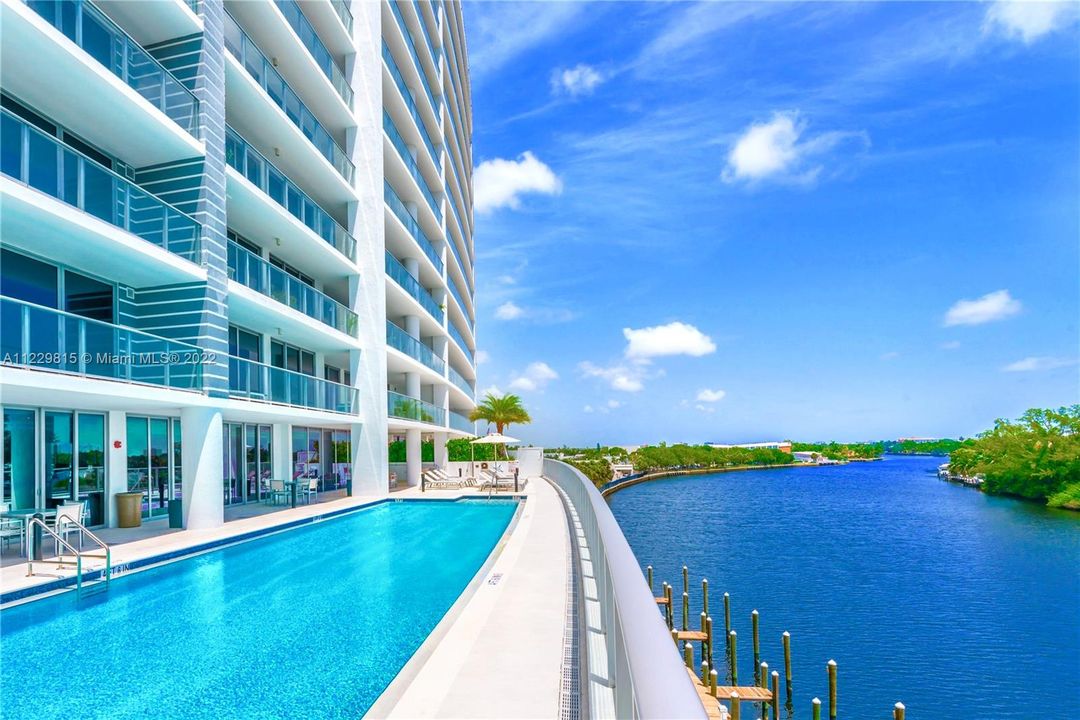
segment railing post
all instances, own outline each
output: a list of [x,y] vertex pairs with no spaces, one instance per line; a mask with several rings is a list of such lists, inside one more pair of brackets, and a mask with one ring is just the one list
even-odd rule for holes
[[86,375],[86,320],[80,319],[78,327],[78,350],[77,367],[80,375]]
[[21,357],[18,364],[29,364],[28,360],[30,356],[30,309],[28,305],[23,304],[21,307],[21,337],[20,341],[21,347]]

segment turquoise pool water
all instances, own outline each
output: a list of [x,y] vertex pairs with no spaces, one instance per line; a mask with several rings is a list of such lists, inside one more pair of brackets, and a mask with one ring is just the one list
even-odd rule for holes
[[439,502],[393,502],[117,579],[107,593],[79,601],[71,593],[14,607],[0,613],[0,705],[4,718],[357,718],[371,706],[480,569],[512,518],[517,503],[504,501]]

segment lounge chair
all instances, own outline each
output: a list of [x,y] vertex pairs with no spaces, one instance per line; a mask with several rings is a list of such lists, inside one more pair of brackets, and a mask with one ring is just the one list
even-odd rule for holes
[[424,472],[424,479],[426,487],[437,489],[448,488],[460,488],[462,483],[462,478],[449,476],[445,471],[439,468],[434,468]]

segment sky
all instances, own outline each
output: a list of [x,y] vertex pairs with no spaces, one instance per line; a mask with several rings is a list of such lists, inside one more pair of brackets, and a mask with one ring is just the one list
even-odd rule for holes
[[1080,403],[1080,5],[994,2],[833,3],[474,2],[464,8],[472,89],[479,390],[520,395],[534,422],[509,433],[527,442],[549,446],[792,439],[849,441],[918,436],[970,436],[1029,408]]

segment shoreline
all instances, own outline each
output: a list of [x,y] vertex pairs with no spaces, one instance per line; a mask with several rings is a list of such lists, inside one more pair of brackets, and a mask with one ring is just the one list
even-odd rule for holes
[[[791,463],[787,464],[750,465],[710,468],[694,468],[665,470],[647,473],[623,482],[600,489],[601,494],[605,499],[621,489],[654,480],[677,476],[724,473],[754,470],[760,470],[805,467],[821,467],[822,465],[815,463]],[[845,462],[831,463],[837,465],[848,464]]]

